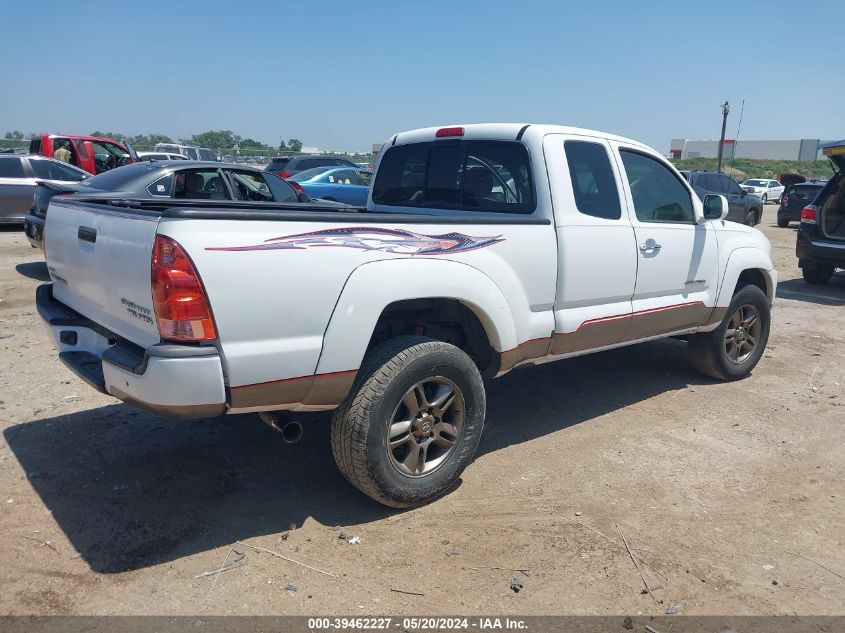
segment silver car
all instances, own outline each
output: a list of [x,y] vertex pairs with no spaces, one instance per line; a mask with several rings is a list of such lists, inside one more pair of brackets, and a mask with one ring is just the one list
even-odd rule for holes
[[23,224],[25,216],[32,206],[36,185],[39,180],[58,182],[79,182],[89,177],[88,173],[64,162],[37,155],[0,154],[0,224]]

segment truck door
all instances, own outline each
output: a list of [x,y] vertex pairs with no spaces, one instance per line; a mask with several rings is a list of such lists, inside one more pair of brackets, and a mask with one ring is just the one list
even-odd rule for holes
[[696,195],[672,168],[661,159],[638,148],[614,144],[615,157],[625,176],[624,186],[629,216],[633,225],[637,244],[636,286],[633,295],[633,314],[624,340],[635,340],[696,327],[708,321],[715,303],[718,286],[718,250],[715,230],[710,223],[696,224],[692,196]]
[[635,289],[637,256],[634,232],[621,196],[622,182],[612,163],[609,143],[597,137],[569,135],[547,135],[543,143],[554,207],[558,254],[558,273],[555,304],[555,330],[550,350],[552,355],[562,355],[615,344],[622,341],[632,309],[631,298]]

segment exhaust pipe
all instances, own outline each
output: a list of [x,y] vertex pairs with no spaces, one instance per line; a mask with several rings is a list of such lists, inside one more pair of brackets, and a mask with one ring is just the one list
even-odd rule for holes
[[304,431],[303,426],[298,421],[290,420],[286,420],[279,414],[275,412],[259,412],[259,418],[266,424],[276,431],[282,438],[285,443],[292,444],[296,443],[302,438]]

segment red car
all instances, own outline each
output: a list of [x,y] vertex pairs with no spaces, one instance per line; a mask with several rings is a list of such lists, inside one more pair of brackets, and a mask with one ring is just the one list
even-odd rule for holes
[[110,169],[139,161],[137,154],[130,144],[102,137],[54,134],[45,134],[31,139],[29,150],[31,154],[39,154],[53,158],[56,151],[62,146],[64,142],[68,142],[67,148],[71,153],[70,164],[95,175]]

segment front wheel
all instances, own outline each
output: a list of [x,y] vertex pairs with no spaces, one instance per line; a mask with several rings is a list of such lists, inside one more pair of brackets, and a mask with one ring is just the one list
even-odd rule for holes
[[819,264],[813,267],[802,267],[802,275],[806,283],[813,285],[826,285],[830,280],[835,270],[834,266]]
[[743,377],[752,371],[761,358],[766,346],[770,330],[770,308],[767,296],[759,287],[751,285],[746,285],[736,292],[721,324],[713,332],[699,333],[688,338],[688,350],[692,364],[700,372],[720,380],[735,380]]
[[347,480],[364,493],[382,504],[394,507],[411,507],[429,502],[447,491],[471,461],[479,444],[485,416],[485,391],[479,369],[462,350],[450,344],[420,336],[402,336],[382,344],[368,353],[351,392],[342,406],[334,412],[331,427],[332,449],[337,465]]
[[767,194],[763,194],[762,199],[762,204],[764,205],[767,203],[768,199]]
[[752,209],[752,210],[748,211],[744,217],[743,224],[753,227],[757,225],[757,216],[756,211]]

